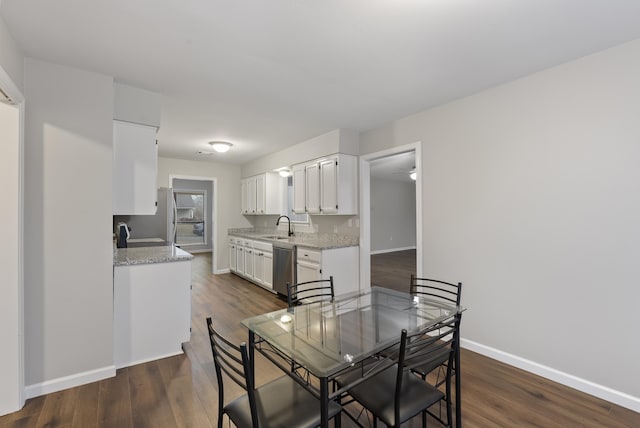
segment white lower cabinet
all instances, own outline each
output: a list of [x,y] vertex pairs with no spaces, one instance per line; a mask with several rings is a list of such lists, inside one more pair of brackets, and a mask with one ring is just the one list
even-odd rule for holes
[[[239,238],[229,237],[228,243],[229,247],[230,259],[229,267],[231,272],[259,285],[271,290],[273,289],[273,252],[271,244],[263,241],[251,240]],[[231,260],[233,252],[235,255],[235,260]],[[235,245],[235,250],[230,249]]]
[[236,271],[236,262],[237,258],[236,249],[236,240],[232,238],[229,238],[228,244],[229,258],[229,265],[231,272]]
[[236,268],[235,272],[243,276],[245,275],[245,248],[241,240],[236,240]]
[[244,253],[244,273],[245,277],[251,281],[255,280],[254,279],[254,262],[253,245],[253,241],[243,241]]
[[117,369],[182,353],[182,343],[190,341],[191,307],[191,261],[129,265],[114,267],[114,364]]
[[254,282],[267,288],[272,289],[273,287],[273,268],[272,263],[273,259],[272,246],[271,244],[259,241],[253,241],[253,248],[254,274],[253,278]]
[[334,290],[336,295],[358,291],[359,289],[359,247],[356,246],[322,250],[306,248],[302,246],[298,246],[297,253],[297,283],[321,279],[328,279],[333,275],[334,283]]

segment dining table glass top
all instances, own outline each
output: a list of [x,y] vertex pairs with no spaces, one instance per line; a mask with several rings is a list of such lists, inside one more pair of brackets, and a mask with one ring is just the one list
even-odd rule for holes
[[290,358],[316,376],[321,377],[328,377],[343,369],[379,352],[399,342],[402,329],[406,329],[409,333],[421,330],[451,317],[464,309],[430,299],[375,286],[371,286],[371,291],[338,295],[330,302],[320,302],[272,312],[245,319],[242,324],[278,351]]

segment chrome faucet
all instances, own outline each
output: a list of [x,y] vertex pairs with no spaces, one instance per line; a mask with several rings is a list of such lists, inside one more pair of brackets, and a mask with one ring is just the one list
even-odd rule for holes
[[278,226],[282,218],[286,218],[288,221],[288,236],[290,237],[294,235],[294,234],[293,230],[292,232],[291,221],[289,217],[285,215],[281,215],[277,220],[276,222],[276,226]]

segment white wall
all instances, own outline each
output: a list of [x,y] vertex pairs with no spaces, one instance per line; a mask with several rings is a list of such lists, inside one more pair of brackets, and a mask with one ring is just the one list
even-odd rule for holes
[[162,97],[160,94],[119,83],[114,83],[114,105],[113,118],[118,120],[151,126],[160,127],[162,111]]
[[371,254],[414,248],[416,247],[416,193],[415,182],[410,182],[378,178],[372,178],[370,182],[370,203],[371,213],[370,217],[371,227]]
[[192,161],[158,157],[158,187],[169,187],[169,175],[175,175],[205,178],[215,178],[217,185],[214,196],[214,208],[217,214],[217,222],[214,226],[215,232],[215,241],[213,247],[213,255],[217,272],[228,268],[227,232],[229,228],[250,227],[250,223],[241,215],[240,184],[240,166],[209,162]]
[[416,141],[423,141],[423,233],[425,274],[464,283],[463,303],[468,309],[463,318],[462,336],[467,346],[503,357],[532,370],[537,362],[539,371],[640,411],[640,342],[639,338],[640,266],[640,167],[640,41],[635,41],[398,121],[361,135],[361,154]]
[[258,159],[247,163],[242,166],[242,177],[247,177],[274,170],[281,167],[290,166],[310,160],[332,154],[339,153],[358,155],[358,135],[355,131],[344,129],[337,129],[302,142]]
[[112,339],[112,263],[111,196],[113,81],[110,77],[27,58],[25,64],[26,129],[25,138],[25,379],[28,397],[114,375]]
[[23,93],[24,65],[23,57],[22,53],[10,34],[2,18],[0,18],[0,66],[10,78],[13,84]]

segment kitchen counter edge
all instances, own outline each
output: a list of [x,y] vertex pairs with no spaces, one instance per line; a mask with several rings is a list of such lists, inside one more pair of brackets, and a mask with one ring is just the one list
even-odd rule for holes
[[245,231],[229,230],[228,236],[239,238],[245,238],[254,240],[258,240],[270,243],[277,246],[278,243],[281,243],[314,249],[323,250],[359,246],[359,238],[353,236],[333,234],[304,234],[298,235],[285,239],[273,239],[274,233],[255,231]]
[[113,267],[125,266],[176,262],[193,260],[194,256],[186,251],[174,246],[155,246],[153,247],[125,248],[115,248],[113,256]]

